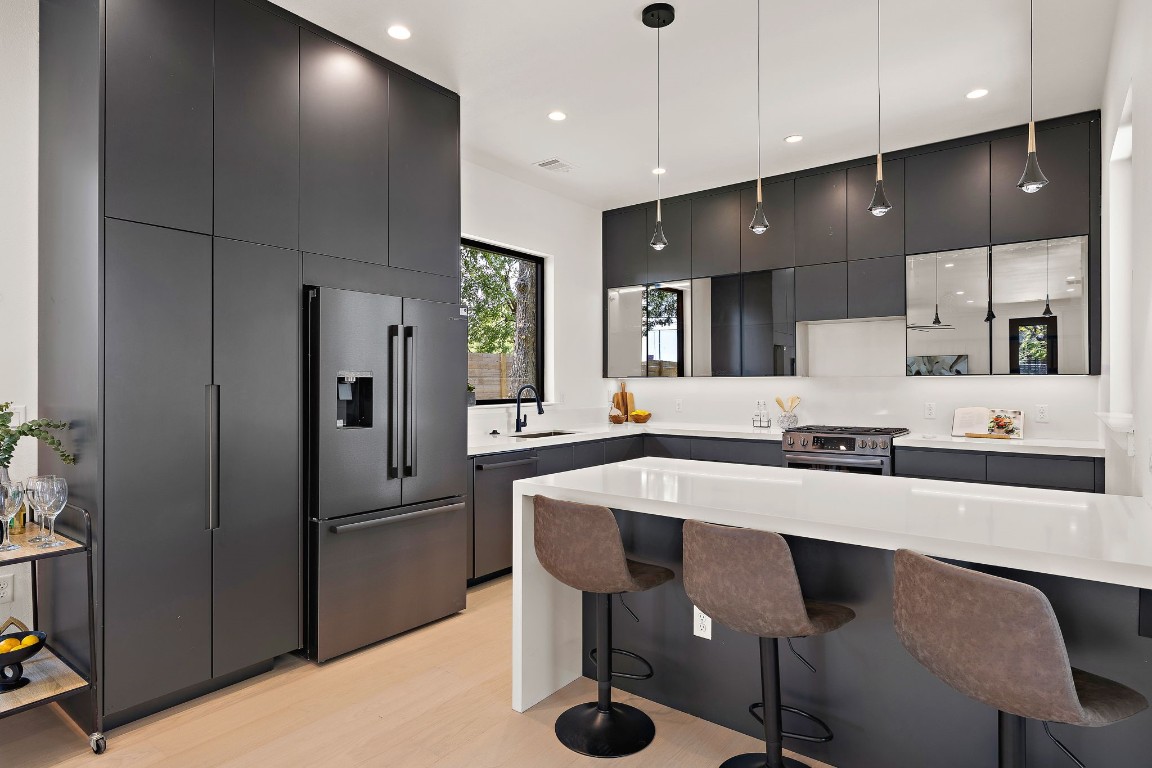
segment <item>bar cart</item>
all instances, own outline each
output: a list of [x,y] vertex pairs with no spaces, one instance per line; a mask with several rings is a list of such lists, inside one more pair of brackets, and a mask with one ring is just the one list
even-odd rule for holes
[[[0,666],[0,719],[43,705],[85,695],[90,696],[90,707],[64,707],[81,728],[90,728],[89,745],[94,753],[103,754],[107,747],[99,705],[95,670],[96,636],[92,555],[92,521],[88,510],[68,503],[61,513],[61,519],[71,515],[78,526],[82,521],[83,541],[58,531],[56,536],[67,543],[63,546],[44,550],[27,541],[32,533],[13,534],[11,538],[14,543],[21,545],[20,549],[0,553],[0,567],[30,562],[34,629],[39,626],[40,606],[38,584],[42,567],[51,566],[56,558],[83,556],[86,560],[88,665],[84,664],[62,645],[54,645],[49,636],[42,649],[22,663],[11,663]],[[92,669],[90,673],[83,672],[85,665]]]

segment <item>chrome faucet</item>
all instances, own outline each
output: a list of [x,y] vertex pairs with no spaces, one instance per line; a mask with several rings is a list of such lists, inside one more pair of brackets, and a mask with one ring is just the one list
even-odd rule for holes
[[527,416],[521,416],[522,399],[523,395],[526,390],[531,390],[536,400],[538,414],[542,415],[544,411],[540,396],[534,385],[527,384],[520,387],[517,392],[516,399],[516,415],[515,432],[520,433],[527,424]]

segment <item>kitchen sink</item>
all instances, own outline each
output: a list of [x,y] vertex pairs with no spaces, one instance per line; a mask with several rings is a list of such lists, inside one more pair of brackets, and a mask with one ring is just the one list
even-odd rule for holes
[[556,430],[542,432],[513,434],[513,437],[517,439],[534,439],[575,434],[577,432]]

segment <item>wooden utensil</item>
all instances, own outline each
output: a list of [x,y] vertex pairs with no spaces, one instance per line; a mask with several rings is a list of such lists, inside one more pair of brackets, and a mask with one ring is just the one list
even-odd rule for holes
[[775,399],[775,401],[782,412],[786,412],[787,409],[784,402],[781,397],[777,396]]
[[968,438],[991,439],[1013,439],[1013,437],[1009,435],[1001,434],[977,433],[964,433],[964,437]]
[[635,410],[634,395],[626,390],[626,382],[621,382],[621,394],[625,406],[622,410],[626,417],[630,418],[630,414]]
[[794,395],[789,398],[787,411],[791,414],[800,403],[800,398]]

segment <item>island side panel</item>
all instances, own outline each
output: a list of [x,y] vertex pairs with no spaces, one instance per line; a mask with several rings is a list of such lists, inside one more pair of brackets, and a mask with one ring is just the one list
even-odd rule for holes
[[520,481],[516,481],[513,493],[513,549],[512,708],[518,712],[524,712],[581,676],[581,592],[560,583],[544,570],[535,555],[533,496],[525,492]]

